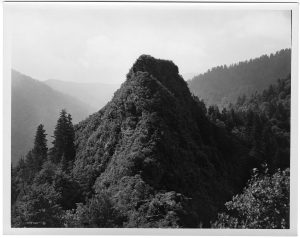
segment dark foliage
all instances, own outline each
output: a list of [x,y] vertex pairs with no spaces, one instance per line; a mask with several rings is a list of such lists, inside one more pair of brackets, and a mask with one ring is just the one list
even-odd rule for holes
[[34,146],[32,150],[27,154],[26,159],[26,163],[28,168],[28,172],[29,170],[31,174],[31,180],[33,178],[35,173],[36,173],[42,168],[42,164],[47,160],[47,151],[48,153],[46,134],[45,135],[44,125],[40,124],[37,129],[37,131],[35,137]]
[[64,170],[68,170],[69,171],[72,167],[75,157],[75,148],[74,144],[75,134],[73,126],[72,121],[71,115],[69,114],[64,110],[62,110],[56,126],[54,132],[54,137],[53,146],[51,149],[50,153],[50,157],[51,161],[57,164],[57,163],[61,163]]
[[[71,120],[71,116],[63,110],[58,121],[57,130],[55,134],[54,146],[51,149],[50,155],[47,155],[46,135],[42,125],[38,126],[33,149],[28,153],[25,160],[22,157],[16,167],[12,168],[12,227],[62,227],[64,223],[63,217],[66,209],[72,209],[76,207],[76,203],[81,202],[84,200],[81,194],[80,186],[78,184],[70,174],[70,169],[72,165],[75,154],[74,141],[74,132]],[[70,167],[66,166],[69,161]],[[62,134],[64,138],[61,140]],[[65,153],[69,156],[64,156]],[[61,152],[60,155],[57,151]]]
[[87,201],[86,204],[78,203],[76,209],[66,211],[65,217],[64,218],[66,227],[94,227],[105,228],[122,227],[123,218],[119,211],[114,207],[111,200],[111,196],[104,191],[97,194]]
[[249,148],[249,156],[251,157],[255,167],[261,164],[267,163],[272,171],[278,168],[287,168],[290,164],[290,110],[291,80],[290,75],[283,79],[278,79],[276,84],[272,85],[261,93],[255,93],[249,97],[243,96],[238,97],[236,105],[230,105],[229,109],[223,109],[221,114],[217,106],[210,106],[207,111],[207,115],[210,120],[219,127],[224,128],[239,139],[243,144]]
[[61,227],[61,218],[63,214],[63,209],[59,206],[58,201],[60,199],[60,195],[50,184],[46,184],[38,185],[34,184],[28,187],[27,192],[22,196],[18,200],[15,205],[15,209],[12,218],[12,226],[15,227]]
[[253,176],[249,181],[247,186],[244,190],[242,194],[233,197],[232,201],[226,203],[226,213],[220,213],[217,220],[213,225],[214,228],[232,228],[269,229],[289,229],[289,225],[290,203],[289,199],[290,181],[290,173],[289,169],[282,171],[279,170],[271,176],[266,169],[261,175],[257,170],[254,170]]

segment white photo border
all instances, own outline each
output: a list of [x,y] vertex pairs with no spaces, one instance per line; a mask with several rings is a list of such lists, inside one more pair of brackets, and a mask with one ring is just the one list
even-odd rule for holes
[[[298,131],[298,110],[299,48],[299,3],[295,2],[269,2],[268,0],[263,2],[206,2],[197,1],[185,2],[180,1],[158,2],[93,2],[66,1],[62,2],[56,1],[46,2],[4,2],[3,5],[3,95],[3,230],[4,234],[15,235],[124,235],[181,236],[183,235],[202,236],[297,236],[298,213]],[[202,10],[274,10],[290,10],[292,14],[292,43],[291,50],[292,54],[291,81],[291,157],[290,169],[291,173],[290,182],[290,229],[199,229],[159,229],[153,228],[149,229],[139,228],[12,228],[11,225],[11,130],[11,39],[9,16],[8,9],[12,6],[16,5],[21,6],[31,4],[54,5],[61,4],[73,7],[82,4],[143,4],[146,8],[148,4],[200,4]]]

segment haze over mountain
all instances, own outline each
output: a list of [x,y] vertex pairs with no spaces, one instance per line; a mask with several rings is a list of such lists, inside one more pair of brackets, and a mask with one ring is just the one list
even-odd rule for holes
[[53,132],[60,110],[64,108],[71,112],[75,123],[78,122],[88,116],[92,111],[92,108],[86,104],[74,98],[54,90],[45,84],[28,76],[22,74],[12,69],[11,74],[12,85],[11,118],[11,139],[12,145],[11,149],[12,163],[14,164],[32,148],[35,132],[37,127],[40,123],[44,124],[48,136],[48,140],[51,140],[51,136]]
[[241,62],[228,66],[218,66],[206,72],[195,77],[188,81],[189,88],[193,94],[204,100],[207,105],[211,105],[215,104],[221,107],[226,107],[231,103],[235,103],[239,95],[244,95],[248,96],[256,92],[260,92],[265,89],[271,84],[275,84],[278,79],[287,77],[291,71],[291,49],[284,49],[282,50],[270,55],[264,55],[260,57]]
[[87,104],[92,108],[94,112],[100,109],[112,98],[114,93],[120,86],[116,84],[92,83],[81,83],[65,81],[51,79],[46,81],[45,80],[45,84],[58,91],[71,96],[78,99],[83,102]]

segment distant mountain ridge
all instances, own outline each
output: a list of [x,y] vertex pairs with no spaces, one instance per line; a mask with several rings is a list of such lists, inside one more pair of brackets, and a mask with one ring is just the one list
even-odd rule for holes
[[63,81],[54,79],[50,79],[44,82],[46,84],[55,90],[71,96],[78,99],[83,102],[89,105],[94,110],[92,111],[97,111],[101,109],[108,101],[110,101],[113,96],[114,92],[118,89],[119,85],[99,83],[91,83],[87,82],[87,83],[81,82],[83,83]]
[[265,89],[270,85],[276,83],[277,79],[287,77],[291,71],[291,49],[284,49],[268,56],[264,55],[260,57],[228,66],[219,66],[211,69],[204,73],[199,75],[188,81],[189,87],[192,93],[204,101],[208,106],[216,104],[220,107],[226,107],[231,103],[235,103],[239,95],[250,95],[256,91],[260,92]]
[[33,144],[33,140],[37,127],[40,123],[44,124],[48,136],[48,140],[50,140],[57,120],[59,115],[60,110],[64,108],[72,114],[73,120],[76,123],[88,116],[92,112],[92,108],[86,104],[77,100],[77,99],[61,93],[53,89],[42,82],[20,73],[15,70],[11,70],[11,77],[12,86],[11,97],[11,130],[12,134],[11,141],[11,149],[12,163],[14,164],[32,148]]

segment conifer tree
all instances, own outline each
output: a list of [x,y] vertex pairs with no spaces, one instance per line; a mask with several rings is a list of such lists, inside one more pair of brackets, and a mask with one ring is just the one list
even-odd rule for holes
[[48,152],[46,135],[44,127],[42,124],[40,124],[37,129],[37,130],[34,143],[33,153],[37,160],[38,171],[39,170],[40,170],[42,166],[42,165],[47,159],[47,152]]
[[55,163],[61,163],[62,165],[64,170],[68,170],[67,169],[75,158],[75,150],[74,141],[75,135],[71,115],[67,113],[65,109],[64,109],[60,112],[60,116],[57,122],[57,124],[55,128],[54,135],[53,147],[51,151],[51,160]]
[[47,159],[47,150],[48,152],[46,134],[44,128],[44,127],[41,123],[37,128],[37,129],[34,142],[34,146],[32,150],[28,152],[28,153],[26,157],[26,162],[30,175],[30,181],[34,177],[37,172],[41,170],[43,164]]
[[67,119],[67,136],[68,140],[66,142],[66,157],[68,161],[73,161],[75,157],[75,147],[74,142],[75,138],[75,134],[72,122],[72,118],[70,114],[68,114]]

